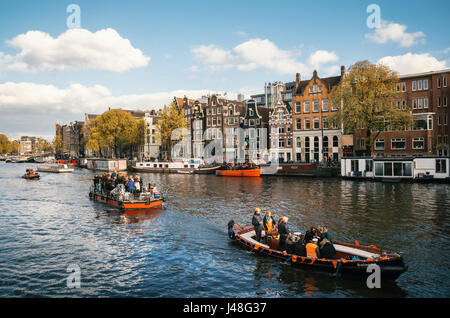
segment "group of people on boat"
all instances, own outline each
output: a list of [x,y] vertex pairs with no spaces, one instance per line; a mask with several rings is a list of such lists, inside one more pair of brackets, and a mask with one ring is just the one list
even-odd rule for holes
[[39,174],[34,171],[35,170],[31,168],[27,168],[29,169],[26,169],[26,174],[22,176],[24,177],[22,178],[33,179],[37,179],[39,178]]
[[240,163],[236,163],[236,164],[232,162],[230,163],[224,162],[221,168],[221,170],[238,170],[257,169],[258,167],[258,166],[251,162]]
[[101,176],[95,175],[93,180],[94,186],[94,191],[105,195],[109,195],[112,191],[122,184],[126,192],[133,194],[136,196],[144,192],[150,192],[150,194],[156,197],[160,195],[160,194],[155,185],[149,184],[147,189],[144,185],[141,177],[137,175],[133,176],[128,176],[124,174],[119,174],[115,172],[109,173],[104,172]]
[[[287,253],[307,257],[316,258],[337,259],[336,252],[334,247],[332,237],[325,226],[312,227],[304,234],[296,235],[290,231],[288,224],[288,217],[281,216],[277,223],[268,209],[263,217],[260,208],[255,208],[252,221],[256,235],[256,241],[276,246],[275,242],[278,242],[278,249]],[[261,237],[264,229],[265,236]]]

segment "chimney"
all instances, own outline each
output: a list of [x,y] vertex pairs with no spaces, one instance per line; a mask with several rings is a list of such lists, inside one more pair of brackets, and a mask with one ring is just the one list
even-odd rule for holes
[[313,72],[313,76],[314,78],[317,77],[317,70],[314,70]]
[[341,67],[341,76],[344,76],[345,74],[345,67],[343,64]]
[[301,80],[301,76],[300,73],[296,73],[296,86],[298,87]]

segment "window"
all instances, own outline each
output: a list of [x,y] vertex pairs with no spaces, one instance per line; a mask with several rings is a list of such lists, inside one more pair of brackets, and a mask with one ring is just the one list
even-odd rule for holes
[[356,172],[359,171],[359,161],[357,160],[351,160],[351,170],[352,172]]
[[426,90],[428,89],[428,80],[426,79],[427,80],[423,80],[423,89]]
[[418,109],[422,109],[423,107],[423,99],[418,99]]
[[446,107],[447,107],[447,96],[444,96],[443,99],[443,106]]
[[366,171],[371,172],[373,171],[373,160],[369,159],[366,159],[365,162],[365,167],[366,165],[365,169]]
[[423,107],[424,109],[428,109],[428,98],[424,98],[423,101]]
[[328,123],[328,117],[323,117],[322,120],[322,127],[323,129],[327,129],[329,128]]
[[221,126],[219,125],[223,124],[221,122],[221,117],[218,117],[217,120],[217,125]]
[[308,130],[310,129],[310,120],[311,119],[307,118],[305,120],[305,129]]
[[436,173],[446,173],[446,159],[436,159]]
[[380,139],[376,139],[375,144],[375,150],[384,150],[385,146],[385,142],[383,138],[378,138]]
[[298,118],[296,120],[296,129],[299,130],[301,129],[301,120],[302,119]]
[[444,121],[443,122],[446,127],[447,125],[447,114],[444,114]]
[[406,108],[406,100],[402,100],[402,110],[405,110]]
[[249,122],[249,126],[254,126],[255,124],[255,123],[254,119],[250,119]]
[[212,108],[212,115],[216,115],[216,108]]
[[305,101],[304,104],[304,111],[305,113],[309,113],[310,111],[310,101]]
[[401,84],[399,83],[397,83],[396,88],[397,88],[397,92],[400,92],[401,88]]
[[384,176],[392,176],[392,162],[385,162],[384,165]]
[[253,110],[254,109],[249,109],[249,116],[253,116],[253,112],[254,114]]
[[414,137],[413,140],[413,149],[424,149],[424,138],[422,137]]
[[297,148],[301,148],[301,137],[297,137],[296,141],[297,145]]
[[419,80],[418,83],[417,88],[419,91],[422,90],[422,80]]
[[402,163],[403,176],[412,176],[412,164],[410,163]]
[[337,111],[338,109],[338,108],[334,103],[332,106],[332,111]]
[[279,142],[279,146],[280,148],[284,148],[285,142],[285,140],[284,139],[280,139]]
[[320,119],[316,117],[315,119],[314,117],[314,129],[320,129],[319,120]]
[[447,87],[447,77],[443,77],[443,87]]
[[417,107],[417,99],[413,99],[413,107],[411,108],[416,109]]
[[442,97],[438,96],[437,101],[437,107],[441,107],[441,98]]
[[441,77],[438,77],[437,80],[437,87],[440,88],[441,86]]
[[406,82],[402,82],[401,84],[402,88],[402,92],[405,92],[406,90]]
[[211,118],[209,118],[211,117],[207,118],[207,126],[211,126]]
[[333,147],[338,147],[338,137],[337,136],[333,136]]
[[212,120],[212,126],[216,126],[217,120],[216,122],[216,117],[213,117]]
[[284,127],[279,127],[278,131],[279,131],[280,134],[284,134],[285,132],[285,131]]
[[280,120],[284,119],[284,113],[280,111],[278,114],[278,119]]
[[417,85],[416,81],[412,81],[412,91],[416,91],[417,89]]
[[323,99],[322,102],[322,111],[327,112],[328,112],[328,99]]
[[441,126],[441,115],[438,115],[438,126]]
[[211,115],[211,110],[209,107],[207,110],[207,115]]
[[301,113],[301,102],[296,102],[295,105],[295,112],[297,113]]
[[375,166],[375,176],[383,176],[383,163],[376,163]]
[[217,114],[221,114],[222,113],[222,109],[223,108],[219,107],[217,109]]
[[396,150],[405,149],[406,147],[406,139],[404,138],[392,138],[391,141],[391,149]]
[[314,100],[313,103],[313,112],[319,112],[319,100]]

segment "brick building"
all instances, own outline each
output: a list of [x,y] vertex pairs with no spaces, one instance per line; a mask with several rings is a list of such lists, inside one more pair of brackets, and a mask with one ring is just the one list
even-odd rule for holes
[[[450,133],[448,121],[450,115],[448,103],[449,92],[448,83],[450,76],[450,69],[446,70],[404,75],[399,76],[399,82],[397,85],[397,89],[399,96],[394,102],[398,108],[406,111],[410,111],[413,117],[413,121],[407,130],[399,131],[391,131],[388,124],[385,131],[381,132],[376,136],[372,150],[374,156],[394,157],[399,156],[449,156],[449,145],[448,141]],[[364,142],[364,132],[360,131],[355,134],[355,153],[358,155],[362,154],[365,147]]]
[[328,117],[334,112],[338,110],[337,106],[333,105],[329,97],[332,88],[339,83],[342,77],[345,73],[345,67],[341,66],[341,76],[320,78],[315,70],[311,79],[302,81],[299,73],[296,74],[295,86],[292,92],[292,102],[293,148],[294,160],[300,162],[318,162],[329,158],[337,162],[342,156],[342,128],[335,126],[329,128],[328,121]]
[[278,102],[274,108],[270,113],[269,119],[270,139],[269,145],[270,149],[270,157],[272,161],[278,159],[278,162],[289,162],[293,160],[292,151],[292,111],[289,104],[279,99]]

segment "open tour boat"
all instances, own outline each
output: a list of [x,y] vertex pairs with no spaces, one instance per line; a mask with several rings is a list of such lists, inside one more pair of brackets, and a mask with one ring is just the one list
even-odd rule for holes
[[38,165],[37,168],[38,171],[46,172],[61,173],[70,173],[74,171],[74,168],[70,168],[67,164],[41,164],[43,165]]
[[231,220],[229,224],[229,229],[231,236],[240,244],[259,253],[289,261],[292,265],[305,268],[325,271],[336,274],[349,275],[354,275],[366,277],[372,273],[372,271],[367,272],[367,267],[371,264],[376,264],[380,266],[381,274],[381,279],[394,280],[407,270],[407,266],[404,264],[402,256],[396,253],[378,248],[373,245],[367,246],[338,242],[334,242],[337,259],[322,259],[299,256],[280,251],[276,249],[278,242],[272,242],[268,245],[256,241],[254,227],[250,225],[235,224]]
[[156,195],[151,193],[147,192],[140,193],[137,199],[133,194],[125,192],[122,185],[120,185],[108,194],[96,191],[92,187],[89,193],[90,199],[100,202],[105,203],[125,211],[142,210],[146,210],[162,208],[164,199],[162,198],[161,194]]

